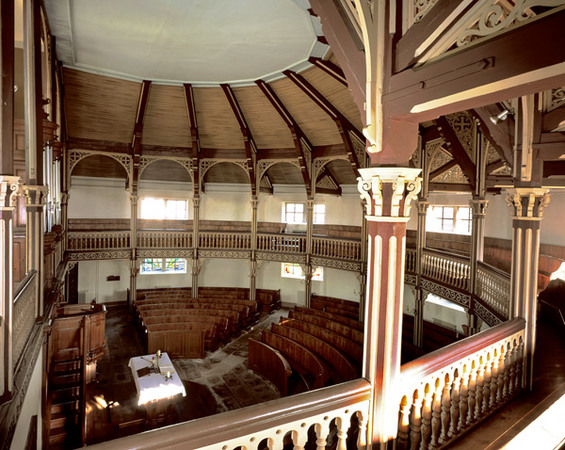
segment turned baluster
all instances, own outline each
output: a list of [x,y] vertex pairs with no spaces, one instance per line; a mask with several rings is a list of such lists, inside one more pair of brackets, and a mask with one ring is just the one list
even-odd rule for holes
[[467,425],[469,405],[469,386],[468,384],[469,376],[467,373],[465,365],[462,369],[463,373],[460,380],[459,395],[459,418],[457,426],[457,432],[462,431]]
[[489,409],[494,409],[496,406],[497,395],[498,389],[498,360],[496,351],[493,351],[493,357],[492,364],[488,365],[491,367],[490,388],[490,393],[489,406],[488,404]]
[[430,392],[430,388],[429,385],[426,385],[422,407],[422,411],[421,418],[422,416],[421,435],[421,444],[420,449],[424,450],[428,449],[428,443],[430,439],[431,433],[431,427],[432,409],[431,407],[433,392]]
[[412,409],[410,417],[410,450],[418,450],[420,446],[421,441],[422,411],[422,400],[420,397],[419,391],[415,391],[413,397]]
[[329,433],[329,427],[327,421],[322,424],[315,424],[316,442],[317,450],[325,450],[327,442],[327,436]]
[[337,428],[337,443],[336,450],[347,450],[347,441],[346,443],[348,423],[342,418],[337,417],[335,421]]
[[291,432],[291,436],[294,446],[294,450],[303,450],[307,442],[308,438],[307,432],[306,423],[302,423],[299,430],[294,430]]
[[366,448],[367,444],[367,419],[360,410],[356,413],[358,421],[358,429],[357,448],[362,449]]
[[516,356],[516,370],[515,385],[514,387],[516,392],[521,390],[522,382],[523,358],[524,342],[522,337],[519,337],[519,342],[517,347]]
[[508,398],[512,397],[514,390],[515,364],[515,353],[514,340],[511,340],[507,345],[507,364],[505,374],[505,397]]
[[437,448],[439,443],[439,439],[441,430],[441,424],[442,394],[442,389],[440,386],[440,381],[438,378],[435,385],[435,391],[433,395],[432,408],[431,435],[430,448]]
[[500,355],[498,361],[497,374],[498,374],[497,378],[497,382],[496,403],[497,405],[501,404],[504,398],[504,382],[505,372],[506,366],[505,368],[506,350],[505,352],[506,347],[501,347],[499,351]]
[[441,392],[441,430],[440,435],[438,440],[441,445],[447,442],[448,434],[450,427],[450,408],[452,400],[451,395],[451,387],[452,383],[450,382],[449,375],[446,375],[443,388]]
[[404,395],[400,403],[399,421],[398,428],[398,435],[396,444],[396,448],[400,450],[407,449],[408,440],[409,424],[409,409],[407,399]]
[[477,370],[477,374],[475,384],[475,408],[473,417],[476,422],[481,416],[483,410],[484,388],[484,369],[482,361],[482,357],[479,362],[479,366]]
[[459,370],[455,370],[454,379],[452,385],[451,397],[450,414],[450,424],[448,432],[448,437],[453,438],[457,434],[459,422],[460,406],[460,390],[461,378],[459,374]]

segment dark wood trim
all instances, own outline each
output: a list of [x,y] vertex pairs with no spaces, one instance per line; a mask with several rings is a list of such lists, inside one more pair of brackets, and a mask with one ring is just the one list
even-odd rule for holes
[[67,149],[70,150],[76,149],[81,150],[104,151],[114,153],[131,154],[131,145],[124,142],[118,142],[81,138],[69,137],[67,143]]
[[505,166],[506,165],[505,161],[501,160],[498,160],[491,163],[486,166],[486,173],[488,174],[501,168]]
[[542,130],[544,132],[550,132],[558,128],[561,124],[565,123],[565,105],[547,113],[543,116],[542,123],[543,121]]
[[553,176],[565,175],[565,161],[562,160],[558,161],[543,161],[543,177],[546,178]]
[[456,133],[451,126],[445,117],[442,116],[435,120],[439,132],[446,141],[444,145],[446,149],[453,157],[461,168],[464,174],[468,179],[473,191],[476,183],[476,170],[475,165],[466,152],[458,138]]
[[[298,159],[306,191],[309,197],[311,194],[311,176],[306,165],[306,158],[312,158],[311,151],[314,148],[303,131],[286,108],[284,104],[269,85],[262,80],[257,80],[256,83],[259,88],[286,124],[290,131],[295,145],[295,154]],[[310,151],[308,155],[304,152],[302,144],[302,140]]]
[[[394,74],[401,71],[417,62],[418,58],[415,54],[417,49],[439,29],[447,30],[456,26],[458,20],[461,16],[469,7],[472,2],[468,1],[452,0],[439,0],[423,18],[409,29],[406,32],[398,41],[395,48]],[[428,47],[438,40],[442,33],[438,33],[436,37],[428,42]],[[420,53],[425,53],[425,49]],[[456,13],[456,17],[452,16]]]
[[[565,85],[565,73],[536,73],[535,77],[526,77],[517,81],[515,77],[556,65],[565,63],[565,34],[562,27],[565,22],[565,8],[560,8],[555,12],[529,21],[523,25],[489,39],[474,44],[416,69],[408,69],[392,76],[390,80],[389,89],[383,99],[388,115],[414,121],[431,120],[437,116],[490,104],[527,94],[543,91],[556,86]],[[512,79],[512,81],[491,91],[479,89],[467,95],[462,95],[465,91]],[[436,105],[420,106],[434,100],[438,101]]]
[[429,177],[429,181],[433,180],[433,179],[442,174],[446,172],[455,166],[459,164],[457,162],[454,158],[452,160],[430,173]]
[[328,60],[324,60],[320,58],[310,57],[309,62],[323,71],[339,82],[343,85],[347,87],[347,80],[343,71],[339,66]]
[[473,190],[471,186],[467,184],[457,183],[429,183],[429,191],[443,191],[466,192],[472,192]]
[[256,194],[256,188],[255,171],[253,155],[257,153],[257,147],[250,129],[233,91],[228,84],[221,84],[222,89],[238,123],[242,134],[246,154],[247,168],[252,194],[254,197]]

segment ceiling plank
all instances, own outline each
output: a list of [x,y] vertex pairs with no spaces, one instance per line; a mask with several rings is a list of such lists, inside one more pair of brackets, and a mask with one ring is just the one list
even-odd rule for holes
[[254,156],[257,154],[257,148],[253,136],[233,91],[228,84],[221,84],[221,87],[231,107],[235,117],[239,124],[245,146],[247,167],[252,194],[254,197],[257,193],[256,188]]
[[503,109],[496,105],[492,105],[487,107],[480,107],[470,110],[470,114],[478,120],[480,129],[493,147],[511,168],[513,161],[513,149],[514,119],[509,116],[504,121],[500,121],[495,125],[489,118],[496,117]]
[[476,170],[475,165],[466,152],[458,138],[456,133],[451,126],[445,117],[441,115],[435,122],[441,135],[445,140],[444,148],[450,153],[460,167],[467,178],[473,190],[474,190],[476,183]]
[[399,72],[414,64],[425,51],[429,47],[448,29],[453,27],[456,23],[456,19],[467,9],[472,2],[468,0],[463,1],[459,0],[440,0],[431,9],[419,22],[415,24],[400,38],[395,47],[394,73]]
[[133,133],[131,145],[132,169],[133,167],[131,185],[133,194],[137,194],[139,173],[139,168],[142,149],[142,144],[143,124],[148,102],[150,87],[151,89],[151,81],[147,80],[143,80],[140,87],[140,91],[136,113]]
[[292,71],[287,70],[282,72],[298,87],[325,112],[334,120],[342,138],[346,153],[355,172],[359,169],[360,165],[356,154],[353,147],[349,133],[353,133],[361,142],[365,142],[365,138],[360,131],[356,129],[354,125],[336,108],[313,86],[302,76]]
[[323,71],[332,77],[343,85],[347,87],[348,86],[346,78],[344,73],[342,69],[338,66],[332,62],[328,60],[324,60],[320,58],[310,57],[309,62]]
[[[408,69],[390,77],[389,89],[383,98],[388,115],[414,121],[431,120],[437,116],[490,104],[528,94],[543,91],[553,87],[565,85],[565,71],[557,69],[565,65],[565,34],[562,27],[565,22],[565,9],[559,9],[557,12],[538,18],[513,29],[467,47],[416,69]],[[542,70],[554,66],[554,70]]]
[[[257,80],[256,83],[262,92],[274,108],[279,114],[290,130],[295,146],[296,157],[298,158],[299,163],[306,190],[308,196],[311,196],[311,175],[306,164],[306,158],[312,158],[312,154],[311,154],[313,147],[305,134],[280,99],[269,85],[262,80]],[[302,144],[303,141],[310,152],[307,156],[304,151]]]
[[114,153],[131,154],[131,144],[123,142],[119,142],[73,137],[69,137],[67,140],[67,149],[70,150],[74,149],[79,150],[104,151]]

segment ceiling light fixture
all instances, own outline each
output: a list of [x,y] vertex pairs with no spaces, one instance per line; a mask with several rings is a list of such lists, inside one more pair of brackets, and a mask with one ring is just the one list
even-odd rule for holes
[[490,121],[495,125],[499,123],[498,122],[506,120],[508,116],[513,114],[510,110],[506,109],[502,110],[498,115],[490,117]]

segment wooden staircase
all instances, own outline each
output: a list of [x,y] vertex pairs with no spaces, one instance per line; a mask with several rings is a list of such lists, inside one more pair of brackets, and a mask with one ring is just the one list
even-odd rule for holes
[[49,444],[50,448],[76,448],[81,446],[81,422],[82,372],[82,359],[79,358],[54,361],[50,373],[49,386],[50,384],[50,403],[51,403],[49,427]]

